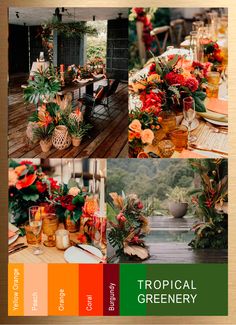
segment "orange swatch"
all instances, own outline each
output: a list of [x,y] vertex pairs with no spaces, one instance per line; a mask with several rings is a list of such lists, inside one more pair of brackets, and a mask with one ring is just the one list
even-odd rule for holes
[[79,267],[79,316],[103,316],[103,264],[80,264]]
[[48,267],[48,316],[57,315],[78,316],[78,300],[79,292],[78,284],[79,276],[78,274],[79,270],[78,265],[74,264],[49,264]]
[[9,264],[8,267],[8,316],[23,316],[24,314],[24,265],[22,264]]

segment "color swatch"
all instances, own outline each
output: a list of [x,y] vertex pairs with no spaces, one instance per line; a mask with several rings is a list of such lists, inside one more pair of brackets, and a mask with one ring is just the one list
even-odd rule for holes
[[9,280],[8,299],[8,316],[52,316],[56,315],[81,316],[113,316],[180,315],[227,315],[228,303],[228,268],[227,264],[106,264],[26,264],[9,264],[8,271]]

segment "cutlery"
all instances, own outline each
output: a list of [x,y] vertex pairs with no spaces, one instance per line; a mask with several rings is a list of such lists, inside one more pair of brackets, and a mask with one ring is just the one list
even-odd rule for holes
[[216,153],[223,155],[229,156],[228,155],[228,153],[213,149],[210,149],[198,146],[194,144],[191,144],[189,148],[191,150],[195,149],[198,150],[211,152]]
[[92,256],[98,260],[99,261],[103,263],[104,263],[104,260],[88,250],[80,246],[81,245],[72,241],[73,245],[80,249],[86,253]]
[[22,250],[28,247],[27,245],[23,245],[25,246],[21,246],[14,249],[8,251],[9,256],[11,254],[13,254]]
[[25,245],[25,243],[20,243],[18,244],[9,246],[9,250],[11,250]]
[[212,125],[208,122],[206,123],[209,128],[215,133],[222,133],[227,134],[228,132],[228,128],[226,127],[216,127]]

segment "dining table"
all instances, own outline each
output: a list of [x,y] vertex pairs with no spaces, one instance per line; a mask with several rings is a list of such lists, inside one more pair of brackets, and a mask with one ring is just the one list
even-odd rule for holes
[[[194,147],[184,149],[180,152],[175,151],[171,157],[172,158],[228,158],[228,87],[227,78],[225,78],[220,81],[218,98],[206,98],[204,102],[207,109],[206,113],[196,112],[196,117],[193,123],[193,127],[191,130],[191,135],[195,135],[197,139],[194,143]],[[130,75],[129,80],[130,85],[135,82],[144,78],[148,73],[150,64],[154,60],[150,60],[141,70],[137,71]],[[192,54],[190,50],[179,48],[174,48],[165,52],[160,56],[164,57],[173,54],[184,55],[187,59],[192,60]],[[130,91],[129,96],[129,109],[130,111],[142,105],[138,94]],[[158,145],[154,142],[150,145],[146,145],[143,151],[147,153],[151,152],[159,156]],[[183,113],[176,117],[176,122],[177,126],[184,123]],[[211,120],[211,116],[216,116],[216,119],[222,120],[223,122]]]
[[[42,233],[41,246],[43,250],[43,253],[39,255],[34,255],[33,250],[34,246],[27,243],[26,236],[19,236],[9,247],[9,248],[22,243],[28,247],[9,255],[9,263],[17,264],[18,263],[28,264],[43,263],[49,264],[50,263],[67,263],[64,257],[64,250],[57,249],[56,247],[47,247],[42,243],[47,239],[46,235]],[[75,243],[80,243],[77,239],[78,235],[78,232],[68,234],[70,235],[71,246],[73,246],[72,242]],[[58,229],[64,229],[63,223],[60,223]],[[12,225],[10,227],[12,230]],[[13,225],[14,229],[16,229]]]

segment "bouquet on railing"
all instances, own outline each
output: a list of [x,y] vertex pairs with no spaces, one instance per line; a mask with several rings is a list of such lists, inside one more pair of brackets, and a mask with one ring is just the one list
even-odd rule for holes
[[116,215],[115,220],[113,221],[109,221],[110,228],[108,231],[108,239],[110,243],[116,250],[116,256],[123,256],[129,258],[129,259],[142,260],[149,258],[149,252],[144,240],[145,237],[149,231],[149,225],[148,218],[144,214],[144,208],[143,204],[140,200],[136,194],[132,194],[125,196],[123,192],[122,197],[116,193],[109,193],[113,201],[112,206],[113,211]]

